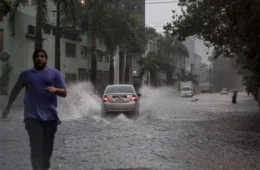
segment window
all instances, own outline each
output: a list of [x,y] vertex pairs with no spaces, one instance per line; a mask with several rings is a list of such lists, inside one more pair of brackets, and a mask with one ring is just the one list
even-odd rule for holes
[[184,87],[180,90],[183,91],[191,91],[191,88],[189,87]]
[[76,82],[77,80],[77,74],[75,73],[65,73],[65,82],[69,84],[72,83]]
[[35,26],[29,25],[28,26],[28,32],[27,33],[31,35],[35,35]]
[[0,28],[0,50],[1,52],[4,48],[4,33],[3,29],[1,30]]
[[116,86],[108,86],[106,92],[105,92],[106,94],[115,93],[134,93],[134,90],[132,86],[126,85],[120,85]]
[[76,44],[66,42],[65,47],[66,52],[66,56],[69,57],[76,58]]

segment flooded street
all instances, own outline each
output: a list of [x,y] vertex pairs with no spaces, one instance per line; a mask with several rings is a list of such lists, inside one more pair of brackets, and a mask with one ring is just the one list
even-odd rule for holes
[[[174,90],[167,88],[152,89],[145,87],[141,89],[141,104],[140,117],[136,120],[127,119],[124,115],[120,115],[116,118],[101,119],[100,114],[100,109],[99,98],[92,93],[83,94],[79,92],[84,89],[91,91],[89,86],[84,84],[78,84],[68,90],[70,94],[66,100],[60,102],[60,116],[63,122],[59,127],[56,137],[54,153],[52,159],[52,170],[61,169],[61,170],[110,169],[146,168],[149,169],[176,169],[187,170],[191,169],[206,170],[217,170],[226,169],[230,170],[247,169],[260,169],[260,117],[259,110],[252,96],[248,96],[242,93],[238,93],[238,104],[231,104],[231,95],[209,94],[194,96],[194,98],[198,98],[198,102],[192,102],[190,98],[180,98]],[[15,108],[8,119],[0,123],[1,139],[0,164],[1,170],[25,170],[30,169],[29,148],[28,137],[23,125],[21,109]]]

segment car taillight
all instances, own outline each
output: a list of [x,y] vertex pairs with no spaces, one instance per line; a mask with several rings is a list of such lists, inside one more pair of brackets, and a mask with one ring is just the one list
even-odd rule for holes
[[108,102],[109,100],[107,96],[106,95],[103,99],[104,102]]
[[131,99],[131,101],[136,101],[137,100],[136,96],[133,95]]

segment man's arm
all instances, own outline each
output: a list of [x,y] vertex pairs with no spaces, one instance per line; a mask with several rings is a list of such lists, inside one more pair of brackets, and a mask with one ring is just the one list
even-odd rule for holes
[[65,82],[60,73],[60,72],[57,71],[56,77],[55,80],[55,89],[56,87],[55,92],[55,94],[61,97],[66,97],[67,95],[66,87],[65,86]]
[[56,88],[55,93],[57,95],[61,97],[66,97],[67,96],[67,92],[65,88]]

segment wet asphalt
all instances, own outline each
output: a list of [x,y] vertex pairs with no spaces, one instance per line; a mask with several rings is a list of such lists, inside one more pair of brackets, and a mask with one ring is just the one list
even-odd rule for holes
[[[252,97],[242,93],[238,94],[238,104],[231,104],[231,95],[209,94],[205,94],[193,96],[199,100],[194,102],[189,98],[181,98],[169,89],[161,89],[155,90],[147,88],[142,90],[140,117],[136,120],[128,119],[123,114],[115,118],[102,119],[100,116],[98,98],[91,99],[91,103],[87,107],[94,106],[84,114],[84,108],[80,110],[80,114],[74,115],[69,118],[70,112],[65,114],[60,113],[63,121],[59,127],[56,135],[54,152],[52,158],[52,170],[71,170],[104,169],[114,170],[125,169],[144,169],[217,170],[255,170],[260,169],[260,113],[256,103]],[[10,117],[6,120],[0,122],[0,170],[25,170],[30,169],[29,150],[29,146],[28,137],[22,121],[22,108],[14,108],[11,113]],[[76,107],[78,113],[80,108]]]

